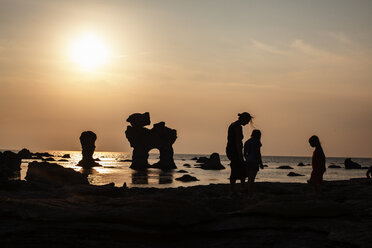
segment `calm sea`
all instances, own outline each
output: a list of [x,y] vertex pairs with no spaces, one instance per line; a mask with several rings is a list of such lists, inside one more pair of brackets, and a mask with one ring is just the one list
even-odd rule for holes
[[[159,188],[213,184],[220,183],[228,183],[229,173],[230,175],[229,161],[226,156],[221,155],[221,162],[226,168],[225,170],[215,171],[209,171],[194,167],[196,161],[191,158],[205,156],[210,157],[206,154],[175,154],[174,156],[177,169],[171,172],[163,172],[157,169],[150,169],[146,172],[137,172],[129,168],[131,162],[124,162],[123,160],[132,158],[130,154],[117,152],[95,152],[94,157],[100,160],[101,167],[95,167],[93,173],[88,176],[90,183],[96,185],[101,185],[113,182],[117,186],[122,186],[125,181],[128,187],[155,187]],[[311,157],[263,156],[264,163],[267,167],[259,171],[257,177],[257,181],[261,182],[265,181],[272,182],[296,182],[305,183],[309,178],[311,171]],[[352,178],[356,178],[365,177],[366,170],[345,170],[343,164],[345,158],[327,158],[327,167],[332,164],[342,166],[342,168],[336,169],[327,168],[324,178],[326,180],[344,180]],[[48,151],[53,155],[57,163],[65,167],[74,169],[78,171],[82,169],[76,165],[81,158],[81,151]],[[175,180],[185,174],[177,171],[186,170],[187,174],[197,177],[199,181],[186,183]],[[352,160],[364,166],[372,166],[372,161],[370,158],[352,158]],[[28,162],[34,160],[22,160],[21,180],[26,176]],[[158,154],[150,154],[149,162],[154,163],[158,161]],[[289,170],[277,169],[280,165],[290,165],[293,169]],[[291,171],[303,175],[298,177],[290,177],[286,175]],[[71,158],[66,161],[59,161],[64,154],[70,154]],[[301,167],[297,166],[300,162],[308,166]],[[185,167],[184,164],[191,164],[190,168]]]

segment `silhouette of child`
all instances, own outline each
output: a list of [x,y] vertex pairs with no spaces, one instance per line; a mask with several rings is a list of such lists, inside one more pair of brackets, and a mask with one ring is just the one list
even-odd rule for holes
[[314,135],[309,139],[310,146],[315,148],[312,158],[312,171],[310,179],[309,181],[307,182],[314,186],[316,193],[320,193],[321,187],[321,185],[323,181],[323,175],[326,170],[325,164],[326,158],[319,140],[318,136]]
[[259,172],[259,167],[263,170],[263,166],[261,152],[260,150],[262,145],[260,140],[261,138],[261,131],[257,129],[256,129],[252,131],[251,138],[246,141],[244,145],[244,155],[246,162],[246,174],[248,178],[248,195],[252,197],[254,190],[254,183],[258,170]]
[[370,166],[366,173],[367,178],[370,178],[372,174],[372,166]]
[[236,195],[236,188],[235,184],[237,179],[240,179],[243,188],[244,187],[245,175],[243,153],[243,144],[242,142],[243,138],[243,134],[242,127],[251,122],[252,118],[250,114],[246,112],[238,114],[239,118],[229,126],[228,131],[226,154],[230,161],[231,171],[230,179],[231,191]]

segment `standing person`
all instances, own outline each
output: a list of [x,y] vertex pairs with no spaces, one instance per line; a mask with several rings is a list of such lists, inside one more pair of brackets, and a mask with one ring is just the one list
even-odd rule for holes
[[244,145],[244,155],[246,162],[246,169],[248,180],[248,195],[252,197],[254,190],[254,183],[257,173],[259,170],[259,168],[263,169],[264,167],[263,166],[261,152],[260,150],[262,145],[261,142],[261,131],[257,129],[256,129],[252,131],[251,138],[246,141]]
[[250,114],[246,112],[238,114],[238,120],[229,125],[228,132],[226,154],[230,161],[231,170],[230,181],[231,189],[232,193],[236,194],[236,179],[240,179],[243,188],[244,185],[245,177],[244,165],[243,152],[243,144],[242,142],[243,138],[243,134],[242,127],[251,122],[252,118]]
[[309,140],[310,146],[315,148],[312,158],[312,167],[311,178],[307,181],[314,187],[316,194],[321,193],[321,185],[323,181],[323,175],[326,170],[325,163],[326,165],[326,158],[324,153],[319,139],[318,136],[314,135],[309,138]]

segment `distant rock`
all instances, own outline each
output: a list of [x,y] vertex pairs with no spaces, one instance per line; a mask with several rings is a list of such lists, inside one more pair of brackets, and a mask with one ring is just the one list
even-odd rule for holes
[[332,164],[327,167],[329,168],[333,168],[338,169],[336,168],[341,168],[341,166],[333,164]]
[[347,158],[347,160],[346,158],[344,162],[345,166],[345,169],[361,169],[362,167],[361,165],[351,160],[351,158]]
[[182,175],[184,176],[175,179],[175,180],[185,182],[199,181],[197,178],[189,175]]
[[18,152],[18,154],[21,158],[22,159],[31,159],[33,155],[28,149],[24,148]]
[[58,162],[67,162],[69,161],[65,159],[62,159],[58,160]]
[[132,160],[130,159],[125,159],[123,160],[118,161],[120,162],[132,162]]
[[284,165],[285,166],[280,166],[276,168],[278,169],[294,169],[290,166]]
[[265,167],[265,168],[270,166],[266,165],[268,164],[264,164],[263,167]]
[[301,167],[306,166],[304,163],[300,162],[297,166]]
[[198,158],[196,157],[194,157],[190,160],[198,160]]
[[42,160],[46,161],[55,161],[55,159],[51,157],[49,157]]
[[47,152],[41,152],[43,153],[37,152],[32,154],[37,157],[53,157],[53,155]]
[[189,173],[185,170],[178,170],[180,171],[176,171],[179,173]]
[[102,161],[98,158],[94,158],[96,159],[92,159],[95,161]]
[[4,151],[6,152],[0,153],[0,180],[5,180],[9,178],[14,176],[14,174],[20,171],[21,161],[21,156],[13,152],[9,151]]
[[80,173],[70,168],[64,168],[64,167],[54,163],[42,162],[35,162],[35,161],[28,164],[28,168],[27,173],[25,179],[28,181],[33,182],[44,183],[58,186],[69,185],[85,184],[89,184],[87,177]]
[[92,131],[85,131],[83,132],[82,132],[79,139],[81,144],[82,150],[82,160],[79,161],[78,166],[80,166],[84,168],[84,169],[88,169],[92,168],[96,166],[102,166],[94,161],[101,161],[98,159],[93,159],[93,155],[96,147],[95,144],[96,138],[97,140],[97,135]]
[[189,168],[192,166],[189,164],[185,164],[182,166]]
[[203,156],[201,157],[200,157],[195,161],[198,163],[206,163],[209,159],[207,157]]
[[287,176],[292,177],[301,176],[305,176],[294,172],[290,172]]
[[221,164],[220,157],[218,153],[212,153],[209,159],[207,159],[207,161],[200,166],[201,169],[208,170],[221,170],[226,168]]
[[65,154],[61,157],[64,158],[71,158],[70,154]]

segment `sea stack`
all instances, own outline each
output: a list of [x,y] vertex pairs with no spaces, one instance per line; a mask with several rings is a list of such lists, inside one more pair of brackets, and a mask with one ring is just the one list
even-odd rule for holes
[[100,166],[99,164],[94,161],[93,156],[95,149],[95,142],[97,138],[96,134],[94,132],[90,131],[86,131],[82,132],[80,137],[80,141],[82,148],[82,159],[78,164],[78,166],[80,166],[84,168],[84,169],[88,169],[93,167],[96,166]]

